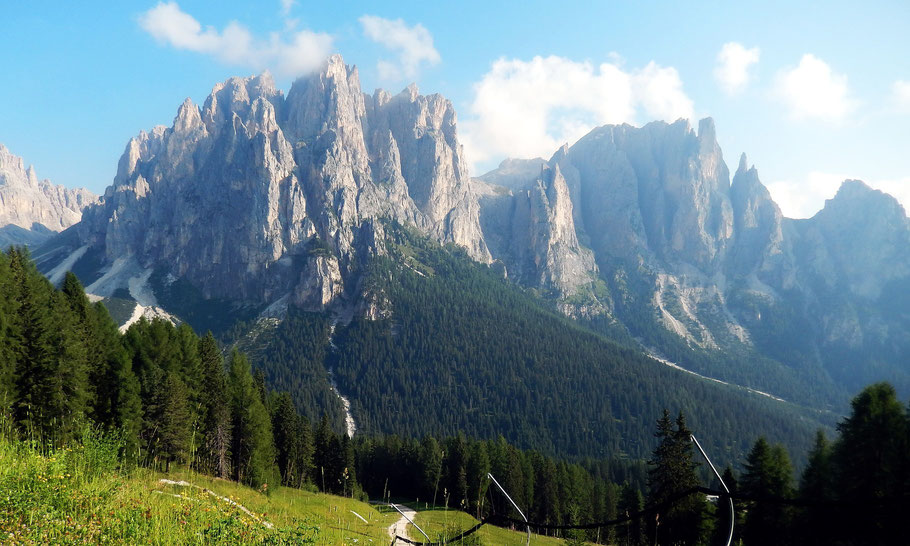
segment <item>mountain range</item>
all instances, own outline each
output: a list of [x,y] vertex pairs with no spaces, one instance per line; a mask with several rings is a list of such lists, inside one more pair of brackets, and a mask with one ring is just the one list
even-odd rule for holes
[[4,145],[0,143],[0,243],[3,247],[22,244],[35,245],[45,241],[53,234],[71,226],[80,221],[83,208],[98,201],[98,197],[84,188],[70,189],[60,185],[55,185],[46,180],[39,180],[33,167],[26,168],[23,159],[12,154]]
[[[565,336],[594,335],[651,356],[655,366],[682,368],[675,377],[700,375],[706,385],[727,383],[751,389],[735,396],[783,399],[810,412],[844,409],[848,395],[869,381],[889,379],[904,393],[910,392],[910,222],[897,200],[852,179],[810,220],[785,219],[743,154],[732,178],[717,141],[713,119],[703,119],[696,130],[687,122],[602,126],[546,159],[511,159],[478,178],[469,177],[452,103],[440,95],[422,96],[413,85],[396,95],[361,92],[357,70],[335,54],[318,72],[295,81],[285,97],[268,74],[218,83],[201,108],[188,99],[180,107],[172,125],[141,133],[127,144],[111,187],[84,211],[81,221],[33,250],[40,267],[54,281],[71,268],[93,294],[128,308],[120,315],[125,325],[146,313],[185,320],[198,329],[233,330],[234,341],[273,358],[282,323],[300,311],[331,318],[319,332],[324,358],[305,364],[320,386],[329,390],[333,368],[338,367],[338,389],[353,396],[354,417],[388,433],[405,421],[379,419],[381,394],[357,384],[372,356],[361,347],[352,365],[353,332],[384,324],[392,340],[403,323],[403,305],[417,305],[391,279],[406,275],[415,283],[432,283],[460,269],[426,249],[434,245],[500,279],[544,308],[557,310],[581,330],[565,331]],[[273,377],[304,373],[292,365]],[[488,329],[495,321],[462,325]],[[551,373],[562,373],[554,354]],[[543,422],[534,434],[556,427]],[[405,358],[401,366],[421,365]]]

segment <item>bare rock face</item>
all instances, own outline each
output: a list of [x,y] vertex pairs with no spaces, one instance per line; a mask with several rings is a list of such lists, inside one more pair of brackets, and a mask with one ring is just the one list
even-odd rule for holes
[[639,129],[627,125],[599,127],[554,159],[562,165],[575,201],[581,205],[577,219],[594,249],[622,259],[633,260],[654,258],[667,263],[687,263],[707,273],[715,269],[722,260],[733,231],[733,216],[729,196],[729,174],[715,139],[713,120],[702,120],[697,134],[682,120],[672,124],[653,122]]
[[98,200],[97,196],[82,188],[70,189],[51,183],[47,180],[39,180],[33,167],[26,168],[23,159],[12,154],[4,145],[0,144],[0,228],[10,237],[4,239],[6,244],[28,243],[32,244],[42,241],[53,232],[61,231],[80,221],[83,209]]
[[[603,313],[606,307],[594,294],[594,285],[598,272],[591,250],[580,245],[577,235],[573,215],[573,205],[566,182],[557,163],[552,168],[546,163],[537,163],[538,173],[530,183],[514,184],[515,189],[486,184],[482,204],[486,212],[482,220],[487,241],[496,241],[494,257],[505,263],[507,275],[523,284],[542,289],[559,299],[560,307],[569,315],[590,315]],[[491,180],[501,180],[500,176],[492,176]],[[518,177],[511,177],[509,181],[516,181]]]
[[902,206],[892,196],[871,188],[859,180],[848,180],[843,183],[834,197],[826,201],[825,207],[805,224],[803,249],[808,248],[807,242],[811,242],[812,253],[798,256],[817,277],[824,279],[827,286],[833,289],[847,288],[851,294],[873,301],[880,296],[884,285],[893,280],[910,277],[910,223]]
[[590,278],[607,284],[597,292],[604,312],[623,322],[630,314],[636,322],[644,315],[695,348],[726,351],[756,351],[796,367],[840,360],[845,350],[856,351],[855,361],[868,352],[876,362],[898,359],[910,349],[910,334],[905,313],[896,310],[910,286],[910,230],[905,212],[893,198],[850,180],[815,218],[804,220],[785,219],[743,154],[732,182],[715,135],[714,121],[702,119],[696,132],[684,121],[651,123],[640,128],[627,125],[598,127],[572,146],[562,146],[545,165],[538,160],[509,160],[478,180],[484,235],[494,259],[503,262],[509,277],[561,299],[591,291]]
[[343,293],[361,253],[382,253],[382,229],[374,220],[393,220],[412,225],[438,241],[460,244],[477,260],[490,261],[480,228],[478,205],[457,139],[455,114],[450,102],[439,96],[423,97],[412,86],[394,98],[379,90],[372,98],[362,93],[357,72],[336,55],[328,59],[322,71],[295,81],[286,99],[267,73],[255,78],[232,78],[216,86],[201,109],[188,100],[179,108],[171,128],[158,127],[131,140],[121,159],[118,172],[101,205],[91,208],[79,229],[82,240],[103,250],[108,264],[122,256],[134,256],[144,268],[167,268],[171,275],[189,280],[206,295],[267,304],[289,294],[293,303],[309,308],[325,308]]

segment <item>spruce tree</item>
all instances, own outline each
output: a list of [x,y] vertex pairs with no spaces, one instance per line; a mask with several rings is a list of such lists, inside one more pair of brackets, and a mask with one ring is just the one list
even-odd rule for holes
[[187,461],[190,449],[190,432],[191,415],[186,387],[175,371],[166,371],[164,378],[164,383],[158,393],[160,400],[157,417],[160,426],[158,434],[157,453],[166,462],[165,471],[169,472],[171,463],[177,461]]
[[18,336],[13,326],[14,304],[13,294],[14,290],[9,264],[9,256],[4,252],[0,252],[0,419],[4,428],[12,423],[12,412],[15,395],[14,381],[16,345],[18,340]]
[[[824,432],[820,429],[816,435],[814,444],[809,453],[808,463],[800,479],[799,492],[799,497],[819,503],[831,502],[835,496],[831,446]],[[799,527],[799,542],[803,544],[816,544],[820,545],[832,543],[834,538],[829,521],[832,515],[832,510],[821,504],[813,504],[803,509],[802,523]]]
[[[788,498],[792,496],[792,468],[787,453],[781,445],[771,446],[762,436],[755,443],[747,458],[744,474],[739,487],[741,492],[760,499]],[[746,512],[746,519],[742,534],[745,544],[786,544],[789,540],[788,528],[789,524],[789,515],[784,505],[770,501],[750,501],[744,505]]]
[[290,486],[299,482],[301,470],[298,465],[300,461],[299,446],[299,436],[301,432],[300,419],[293,404],[290,394],[285,391],[275,396],[271,404],[272,412],[272,425],[276,450],[278,467],[281,474],[283,484]]
[[469,505],[471,511],[477,519],[481,519],[485,515],[483,512],[483,500],[487,493],[490,484],[487,475],[490,471],[490,463],[486,448],[485,442],[475,441],[470,446],[467,468],[467,474]]
[[63,387],[55,358],[56,349],[52,332],[53,322],[50,312],[51,307],[49,290],[39,281],[25,250],[11,249],[10,254],[10,266],[16,312],[15,319],[19,338],[16,345],[14,376],[16,397],[13,417],[26,434],[42,441],[50,440],[55,428],[63,416],[64,406],[62,398]]
[[[619,526],[616,531],[618,544],[622,546],[642,546],[646,543],[644,531],[645,527],[642,517],[636,517],[630,521]],[[640,491],[627,482],[623,484],[620,496],[618,511],[620,517],[629,517],[639,512],[643,509],[644,500]]]
[[235,480],[254,487],[260,487],[271,482],[272,487],[277,485],[275,478],[278,473],[275,467],[275,454],[271,422],[253,379],[249,362],[246,356],[235,351],[230,358],[229,387],[231,394],[232,434],[232,466]]
[[198,352],[201,377],[201,390],[199,394],[201,409],[201,430],[203,437],[199,466],[205,471],[226,479],[230,472],[231,421],[230,394],[228,390],[223,358],[212,333],[208,332],[199,342]]
[[313,431],[309,419],[304,415],[299,415],[299,433],[297,439],[297,451],[298,459],[297,466],[299,473],[296,487],[302,487],[307,482],[315,483],[313,471],[313,464],[314,444]]
[[865,388],[851,403],[851,414],[839,424],[840,438],[834,445],[832,458],[837,494],[841,500],[861,503],[846,517],[836,518],[839,523],[838,532],[849,540],[883,544],[902,542],[902,526],[906,513],[904,503],[906,499],[905,478],[908,455],[908,418],[892,386],[886,383],[878,383]]
[[[655,436],[660,440],[649,463],[652,467],[648,472],[649,504],[658,504],[666,502],[675,496],[698,485],[698,479],[695,470],[699,464],[693,461],[693,450],[690,437],[691,433],[687,427],[684,416],[681,411],[676,420],[675,430],[669,412],[665,409],[662,416],[658,421]],[[704,504],[700,495],[693,494],[676,502],[671,507],[663,509],[651,523],[651,531],[658,543],[694,544],[698,541],[701,531],[701,522]]]
[[337,453],[332,451],[338,449],[338,444],[336,435],[329,425],[327,414],[323,414],[315,432],[314,439],[314,452],[313,459],[315,479],[317,484],[322,492],[329,492],[332,485],[332,481],[334,465],[333,460],[337,457]]

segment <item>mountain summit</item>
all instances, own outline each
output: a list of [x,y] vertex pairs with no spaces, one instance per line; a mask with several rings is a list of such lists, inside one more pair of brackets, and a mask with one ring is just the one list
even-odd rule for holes
[[[130,140],[121,159],[118,171],[101,204],[88,210],[78,232],[82,243],[103,251],[102,263],[130,260],[134,271],[165,267],[171,277],[187,279],[208,297],[237,299],[258,304],[287,298],[291,303],[311,309],[323,309],[353,286],[353,274],[368,253],[382,253],[382,219],[410,225],[439,242],[461,245],[478,261],[491,259],[479,229],[479,210],[456,133],[456,115],[450,102],[439,95],[421,96],[413,86],[394,96],[380,90],[370,97],[361,91],[357,70],[336,55],[329,58],[319,72],[295,81],[286,98],[268,75],[230,79],[214,87],[201,109],[188,99],[179,108],[171,128],[157,127]],[[107,292],[128,286],[128,277],[106,284]]]

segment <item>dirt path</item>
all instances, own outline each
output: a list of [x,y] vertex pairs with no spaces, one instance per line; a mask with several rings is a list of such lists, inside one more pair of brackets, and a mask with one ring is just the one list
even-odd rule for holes
[[396,504],[392,506],[396,506],[407,518],[403,516],[389,527],[389,536],[394,540],[396,536],[401,536],[410,539],[410,537],[407,532],[407,527],[409,524],[407,517],[413,521],[417,514],[416,511],[404,505]]

